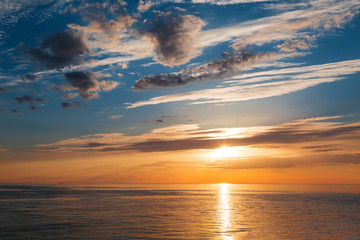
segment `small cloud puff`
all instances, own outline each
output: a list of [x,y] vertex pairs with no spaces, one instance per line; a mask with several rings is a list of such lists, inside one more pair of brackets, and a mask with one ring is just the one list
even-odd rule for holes
[[110,119],[116,119],[124,117],[123,115],[114,115],[110,116]]

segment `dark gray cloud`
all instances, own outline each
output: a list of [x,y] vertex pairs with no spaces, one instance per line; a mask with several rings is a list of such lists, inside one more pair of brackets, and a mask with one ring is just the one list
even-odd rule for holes
[[30,60],[42,63],[45,68],[52,69],[61,68],[73,64],[79,64],[83,62],[81,55],[89,54],[90,51],[82,35],[79,33],[72,30],[67,30],[64,32],[58,32],[48,37],[41,43],[40,47],[34,47],[25,45],[21,46],[24,48],[24,53]]
[[23,104],[25,102],[29,102],[30,104],[33,100],[32,96],[30,95],[23,95],[25,96],[18,97],[14,97],[14,101],[15,99],[19,104]]
[[9,109],[11,112],[15,113],[19,113],[21,112],[16,109]]
[[30,95],[27,94],[23,96],[14,97],[14,101],[15,100],[20,104],[22,104],[26,102],[28,103],[32,103],[33,101],[40,102],[44,102],[47,100],[43,98],[34,98]]
[[65,73],[65,77],[68,83],[71,87],[75,88],[79,91],[79,95],[84,99],[89,99],[96,98],[98,94],[94,93],[89,93],[92,91],[98,91],[100,90],[99,86],[99,82],[97,80],[97,76],[95,73],[87,71],[81,71],[77,72],[73,72]]
[[21,75],[21,80],[25,82],[32,82],[37,80],[37,78],[34,74],[28,73],[30,74],[26,74],[22,76]]
[[75,101],[71,103],[69,102],[63,102],[61,105],[62,108],[64,109],[68,109],[72,107],[76,107],[76,108],[80,109],[82,105],[82,103],[78,101]]
[[171,66],[185,64],[191,59],[199,55],[200,51],[196,43],[196,35],[201,29],[204,23],[201,19],[193,15],[181,15],[169,12],[164,13],[162,12],[156,12],[157,14],[153,19],[145,23],[142,30],[140,30],[140,34],[145,38],[150,40],[154,45],[156,49],[156,60],[164,65]]
[[37,102],[46,102],[46,99],[44,98],[35,98],[34,100]]
[[0,92],[5,92],[3,93],[7,92],[7,89],[3,87],[0,87]]
[[72,103],[64,102],[62,104],[61,102],[61,107],[64,109],[68,109],[72,107],[74,105]]
[[147,75],[137,80],[136,81],[132,89],[139,90],[144,90],[155,87],[167,87],[183,85],[196,81],[221,80],[225,79],[230,77],[249,66],[255,63],[266,59],[273,54],[270,53],[266,54],[253,54],[245,52],[242,52],[231,54],[225,52],[222,54],[220,59],[213,60],[212,62],[197,67],[185,69],[179,72],[166,74],[161,74],[153,76],[151,75]]
[[39,110],[35,105],[31,104],[30,107],[31,111],[35,111]]

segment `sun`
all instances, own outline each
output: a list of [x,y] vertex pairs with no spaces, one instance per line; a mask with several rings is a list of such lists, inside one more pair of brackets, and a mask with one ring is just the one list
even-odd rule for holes
[[236,150],[235,148],[224,146],[221,147],[217,149],[214,149],[212,154],[214,159],[219,159],[235,157],[237,155]]

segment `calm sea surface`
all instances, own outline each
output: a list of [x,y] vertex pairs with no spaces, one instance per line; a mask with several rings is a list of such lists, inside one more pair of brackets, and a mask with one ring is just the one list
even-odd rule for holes
[[199,185],[189,184],[133,184],[131,185],[89,185],[85,186],[75,185],[0,185],[0,239],[360,239],[360,185],[278,185],[238,184],[203,184]]

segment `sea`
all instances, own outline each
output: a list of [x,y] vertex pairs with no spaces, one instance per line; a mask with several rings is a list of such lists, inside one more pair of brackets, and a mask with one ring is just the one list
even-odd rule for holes
[[223,184],[98,184],[94,185],[76,184],[32,185],[22,184],[0,185],[0,239],[150,239],[225,239],[229,240],[242,239],[360,239],[360,185],[302,185],[260,184]]

